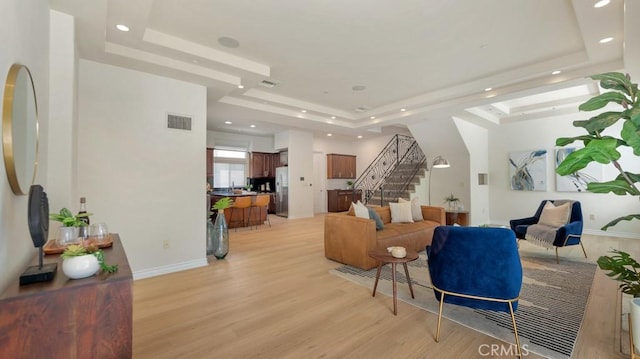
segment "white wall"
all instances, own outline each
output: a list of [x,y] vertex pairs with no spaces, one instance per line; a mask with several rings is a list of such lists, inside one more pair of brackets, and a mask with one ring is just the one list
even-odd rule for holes
[[[464,142],[469,154],[469,177],[468,181],[469,187],[469,191],[461,191],[464,193],[469,193],[469,199],[461,198],[462,202],[469,211],[471,225],[478,225],[490,223],[489,216],[490,211],[489,190],[489,185],[478,185],[478,173],[489,173],[489,161],[488,150],[489,146],[488,135],[488,130],[464,120],[456,118],[453,119]],[[473,206],[469,206],[472,202]]]
[[[46,175],[48,168],[46,150],[48,143],[49,115],[49,9],[48,2],[44,0],[1,0],[0,5],[0,84],[4,95],[4,86],[9,68],[14,63],[19,63],[27,66],[32,74],[37,98],[40,143],[39,162],[36,182],[47,188]],[[31,241],[27,223],[27,196],[15,196],[11,190],[5,172],[4,160],[0,160],[1,164],[0,186],[0,289],[4,288],[21,273],[25,270],[30,260],[37,253]],[[0,102],[0,114],[3,106]]]
[[[51,10],[50,15],[50,65],[52,70],[50,74],[50,121],[53,125],[49,131],[50,140],[47,151],[51,170],[47,176],[47,191],[51,212],[57,212],[63,207],[67,207],[74,211],[78,209],[79,204],[76,191],[77,181],[77,153],[76,149],[77,143],[77,102],[77,56],[75,42],[75,29],[74,18],[70,15]],[[53,230],[49,232],[49,238],[55,238],[57,231]],[[54,230],[60,224],[53,222],[49,224]]]
[[[581,201],[585,225],[585,233],[601,233],[600,228],[611,220],[620,216],[638,212],[638,197],[620,196],[612,194],[605,194],[562,192],[555,192],[555,175],[553,162],[555,143],[557,137],[571,137],[585,134],[584,130],[573,126],[572,121],[586,119],[596,114],[587,112],[568,116],[520,122],[499,126],[489,132],[489,179],[491,211],[490,216],[493,223],[508,224],[509,219],[532,216],[542,200],[568,198]],[[510,152],[530,150],[543,149],[548,150],[547,165],[547,192],[510,191],[508,156]],[[629,237],[637,237],[640,232],[640,221],[635,220],[630,222],[624,222],[606,231],[610,235]],[[627,152],[620,161],[624,169],[636,173],[640,171],[640,162],[636,156],[631,155]],[[611,164],[604,168],[604,180],[612,180],[618,174]],[[619,138],[619,126],[615,126],[612,134]],[[588,219],[592,213],[596,220]]]
[[[78,194],[87,197],[88,211],[95,213],[91,222],[107,222],[110,231],[120,233],[135,279],[207,264],[205,247],[207,204],[204,190],[206,133],[206,87],[81,59],[79,72],[78,151]],[[192,116],[192,131],[167,129],[166,112]],[[170,241],[168,249],[163,249],[163,241]]]
[[[431,177],[431,205],[446,207],[444,198],[454,193],[466,210],[471,207],[470,194],[470,169],[469,154],[458,129],[451,118],[431,119],[409,125],[409,129],[427,157],[429,169],[432,173],[427,175]],[[438,168],[434,169],[431,167],[434,160],[439,154],[451,163],[449,168]],[[427,203],[430,196],[427,195]]]
[[212,131],[207,131],[207,147],[212,148],[216,146],[216,145],[221,146],[245,148],[251,152],[266,152],[271,153],[276,152],[274,148],[274,140],[273,136],[255,136],[240,134]]
[[294,130],[290,130],[275,134],[275,140],[276,148],[281,149],[288,148],[288,166],[289,184],[288,195],[289,199],[288,206],[288,219],[313,217],[314,213],[314,200],[313,183],[314,179],[313,164],[313,152],[312,148],[313,140],[313,135],[309,132]]

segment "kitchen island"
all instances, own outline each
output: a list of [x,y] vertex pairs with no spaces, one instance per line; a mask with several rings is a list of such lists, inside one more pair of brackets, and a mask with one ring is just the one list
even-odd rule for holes
[[[229,228],[255,226],[263,224],[267,218],[267,211],[265,208],[249,207],[240,209],[233,206],[224,210],[224,214]],[[228,191],[214,191],[209,194],[210,198],[210,208],[220,199],[225,197],[229,197],[234,200],[239,197],[251,197],[251,204],[255,203],[256,197],[259,195],[270,195],[270,207],[274,202],[275,193],[271,192],[258,192],[242,191],[242,193],[235,193]],[[216,213],[212,210],[214,213],[211,220],[215,220]],[[241,221],[244,217],[244,223]]]

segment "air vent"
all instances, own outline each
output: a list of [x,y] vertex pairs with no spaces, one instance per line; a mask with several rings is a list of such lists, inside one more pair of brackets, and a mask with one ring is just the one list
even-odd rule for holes
[[168,128],[183,130],[191,131],[191,123],[192,119],[191,117],[183,116],[172,114],[167,114],[167,122]]
[[272,88],[276,86],[278,83],[274,81],[264,80],[262,80],[259,84],[260,86],[268,88]]
[[356,108],[355,111],[361,113],[365,112],[369,110],[369,108],[365,106],[363,106]]

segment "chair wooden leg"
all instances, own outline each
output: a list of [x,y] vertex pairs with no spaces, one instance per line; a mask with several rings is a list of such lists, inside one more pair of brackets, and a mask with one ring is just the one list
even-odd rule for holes
[[559,263],[558,248],[559,247],[555,247],[556,261],[558,265]]
[[514,329],[514,333],[517,347],[517,354],[519,358],[522,358],[522,353],[520,345],[519,336],[518,337],[517,327],[514,314],[513,307],[513,303],[509,301],[510,316],[511,314],[512,324]]
[[270,229],[271,227],[270,221],[268,216],[269,215],[268,211],[268,207],[266,208],[265,209],[266,213],[266,217],[269,227]]
[[439,337],[441,324],[442,314],[443,307],[444,297],[445,294],[441,292],[441,294],[439,306],[439,313],[438,318],[436,335],[435,340],[437,342],[439,342]]

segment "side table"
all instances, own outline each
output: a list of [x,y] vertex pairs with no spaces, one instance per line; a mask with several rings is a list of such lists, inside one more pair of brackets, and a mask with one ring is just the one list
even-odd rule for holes
[[385,249],[375,249],[369,251],[368,255],[372,258],[378,261],[378,264],[375,282],[372,296],[375,296],[382,266],[389,263],[391,264],[392,275],[393,295],[394,315],[397,315],[397,293],[396,270],[396,264],[402,262],[412,298],[414,297],[411,281],[407,267],[407,263],[416,260],[418,256],[417,252],[409,249],[406,250],[407,254],[404,258],[395,258]]
[[469,224],[469,212],[467,211],[450,210],[446,210],[446,225],[452,225],[457,224],[463,226],[468,226]]

